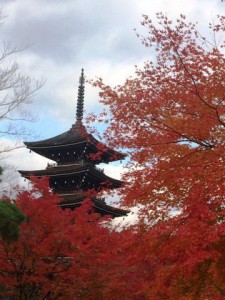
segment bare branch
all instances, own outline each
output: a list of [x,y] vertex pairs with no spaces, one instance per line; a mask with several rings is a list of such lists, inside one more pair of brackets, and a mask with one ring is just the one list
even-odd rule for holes
[[[0,130],[1,136],[5,136],[9,138],[12,136],[19,138],[23,137],[29,134],[29,128],[25,131],[25,126],[21,125],[27,122],[32,122],[34,118],[29,108],[33,98],[38,90],[42,87],[45,81],[43,80],[38,81],[34,80],[28,76],[21,73],[21,69],[17,61],[16,61],[18,53],[25,51],[27,47],[23,45],[19,46],[13,46],[10,42],[0,41],[1,45],[0,46]],[[0,20],[3,20],[1,13],[0,14]]]

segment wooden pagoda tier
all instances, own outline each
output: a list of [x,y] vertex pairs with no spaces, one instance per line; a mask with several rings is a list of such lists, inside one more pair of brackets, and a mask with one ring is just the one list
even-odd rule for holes
[[[95,197],[94,197],[90,200],[92,200],[94,208],[95,211],[102,215],[110,215],[113,217],[117,217],[124,216],[129,213],[129,211],[115,207],[113,207],[107,204],[106,203],[104,199],[99,199]],[[73,210],[74,209],[80,206],[85,198],[86,198],[84,194],[83,196],[82,193],[78,193],[77,195],[72,193],[73,194],[62,194],[58,195],[64,200],[58,205],[64,209],[68,208]]]
[[108,163],[110,162],[124,159],[126,155],[109,148],[105,145],[94,138],[92,134],[87,134],[85,127],[77,121],[70,130],[63,133],[52,138],[40,141],[32,142],[24,142],[25,145],[31,150],[45,157],[57,162],[59,164],[67,164],[76,163],[79,161],[87,161],[91,162],[95,164],[104,163]]
[[49,177],[51,187],[53,191],[58,194],[62,192],[74,190],[73,191],[79,190],[86,191],[92,189],[99,191],[103,188],[117,188],[122,186],[123,182],[105,175],[102,169],[98,168],[94,165],[88,164],[83,165],[77,164],[72,164],[70,165],[49,165],[46,169],[42,170],[38,170],[28,171],[19,170],[20,174],[27,179],[33,176],[39,178],[45,176]]
[[[29,171],[19,170],[20,174],[27,179],[33,176],[40,178],[46,175],[49,179],[50,186],[53,192],[58,194],[62,200],[59,205],[63,208],[68,208],[73,209],[80,205],[85,197],[85,191],[92,189],[98,192],[105,188],[111,189],[121,187],[124,182],[112,178],[104,174],[103,170],[99,169],[95,164],[103,163],[107,163],[118,160],[124,159],[127,155],[109,148],[101,142],[95,139],[92,135],[87,133],[85,126],[82,123],[84,95],[84,76],[82,70],[78,92],[78,96],[76,116],[76,121],[68,131],[54,137],[44,140],[33,142],[25,142],[27,148],[39,154],[56,162],[53,164],[48,164],[47,168],[42,170],[35,170]],[[128,211],[107,205],[103,199],[92,198],[95,211],[103,215],[109,214],[114,217],[127,215]]]

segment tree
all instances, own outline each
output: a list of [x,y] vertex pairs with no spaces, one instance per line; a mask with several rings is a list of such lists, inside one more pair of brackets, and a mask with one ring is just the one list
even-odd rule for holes
[[[0,236],[2,240],[10,242],[15,240],[18,239],[19,227],[19,226],[24,220],[24,216],[17,206],[13,205],[15,204],[10,203],[10,200],[6,199],[1,201],[0,202]],[[3,170],[0,166],[0,175],[2,174]]]
[[26,218],[20,228],[19,239],[7,244],[4,240],[0,241],[0,287],[2,287],[2,294],[6,293],[16,295],[21,299],[107,299],[109,284],[111,275],[120,261],[115,260],[118,250],[119,234],[101,223],[104,221],[96,214],[91,212],[92,208],[90,203],[87,199],[83,206],[74,211],[68,210],[62,210],[57,204],[59,200],[58,196],[51,194],[46,177],[40,180],[33,178],[34,185],[32,191],[23,191],[18,197],[16,204],[23,212]]
[[21,211],[20,211],[18,207],[6,200],[2,200],[0,203],[0,236],[2,240],[10,242],[18,239],[19,233],[19,225],[23,222],[25,218]]
[[[16,61],[16,56],[20,52],[24,50],[24,47],[16,47],[9,43],[1,41],[0,52],[0,118],[1,124],[0,133],[0,137],[6,137],[15,138],[27,136],[30,132],[29,129],[24,126],[25,122],[30,122],[34,119],[31,113],[28,109],[28,105],[32,103],[32,99],[35,94],[43,85],[44,81],[34,81],[29,76],[21,74],[21,69],[19,65]],[[16,147],[13,146],[5,147],[3,144],[0,148],[0,152],[10,151]],[[0,14],[0,20],[4,19]]]
[[106,109],[98,118],[100,122],[104,121],[109,124],[104,136],[111,147],[119,146],[126,149],[130,155],[129,170],[125,177],[128,182],[123,191],[124,203],[128,205],[143,205],[142,215],[143,219],[138,229],[140,233],[144,230],[142,247],[134,249],[129,255],[140,252],[140,260],[135,262],[136,266],[145,260],[149,270],[143,278],[148,278],[145,287],[145,294],[151,299],[221,299],[225,296],[224,275],[224,204],[225,152],[224,148],[225,112],[225,74],[224,67],[225,61],[224,52],[225,42],[216,43],[216,36],[225,30],[225,16],[218,16],[215,22],[209,26],[214,40],[210,41],[199,33],[197,25],[186,21],[183,15],[174,23],[161,13],[157,13],[158,24],[154,24],[147,16],[143,16],[142,24],[149,34],[145,37],[140,36],[143,44],[155,52],[154,60],[146,62],[143,69],[136,69],[136,77],[127,79],[125,84],[112,88],[104,84],[102,80],[92,83],[101,89],[100,95],[102,103],[106,105]]
[[[26,137],[32,134],[31,130],[25,125],[28,122],[34,121],[34,117],[29,109],[29,105],[32,103],[32,99],[38,90],[43,86],[44,82],[43,80],[37,81],[23,73],[21,68],[17,61],[17,57],[19,53],[26,49],[23,46],[19,47],[14,46],[9,42],[7,43],[0,39],[0,144],[1,166],[8,170],[4,173],[3,182],[12,181],[14,176],[11,171],[11,167],[4,163],[3,159],[7,158],[4,154],[17,148],[25,147],[20,143],[19,139]],[[0,22],[5,20],[0,10]],[[6,173],[8,173],[8,178],[4,178]],[[0,27],[5,24],[0,23]]]

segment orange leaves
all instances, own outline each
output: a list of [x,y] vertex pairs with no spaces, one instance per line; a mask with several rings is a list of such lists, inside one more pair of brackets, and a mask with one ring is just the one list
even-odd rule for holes
[[[215,183],[219,186],[222,181],[218,178],[224,178],[224,169],[220,161],[225,155],[222,144],[225,125],[224,120],[225,105],[224,100],[225,88],[224,83],[224,67],[225,59],[223,53],[211,43],[201,36],[197,29],[196,24],[187,22],[185,16],[181,15],[176,22],[172,22],[163,13],[157,13],[158,24],[153,23],[148,16],[144,15],[142,23],[148,31],[147,35],[143,40],[155,53],[155,59],[146,63],[143,69],[136,69],[136,78],[129,78],[124,84],[114,88],[104,85],[102,81],[97,85],[102,89],[101,98],[103,103],[108,107],[110,116],[108,127],[105,136],[111,146],[126,148],[131,154],[131,163],[139,165],[143,170],[138,178],[130,171],[131,182],[135,182],[130,194],[126,194],[126,203],[133,197],[132,193],[137,189],[135,185],[147,186],[145,200],[143,198],[143,191],[140,190],[141,197],[135,194],[139,199],[141,203],[148,202],[150,198],[152,203],[162,201],[162,194],[154,191],[163,189],[167,191],[164,195],[163,202],[180,203],[188,196],[189,185],[198,182],[204,185],[207,189]],[[223,18],[218,17],[217,23],[221,25],[220,30],[222,30]],[[155,171],[148,171],[151,166]]]
[[[109,111],[109,123],[105,136],[112,147],[121,147],[126,149],[130,156],[126,178],[128,185],[122,190],[123,200],[126,205],[144,205],[142,212],[142,222],[136,230],[140,234],[144,227],[146,232],[140,237],[139,243],[130,245],[130,263],[136,271],[144,262],[149,268],[147,272],[142,274],[143,282],[139,286],[149,299],[221,299],[225,296],[224,275],[224,247],[225,163],[225,98],[224,70],[225,60],[224,52],[220,49],[225,46],[225,41],[216,42],[217,33],[225,31],[225,16],[219,16],[209,27],[214,38],[210,41],[199,33],[196,23],[188,23],[183,15],[173,22],[165,15],[158,12],[155,23],[145,14],[141,24],[146,28],[146,37],[140,36],[141,42],[155,54],[154,59],[146,62],[143,68],[136,68],[136,76],[127,80],[125,84],[112,88],[102,83],[98,85],[102,91],[101,96],[102,102]],[[133,266],[131,257],[134,257]]]
[[[17,203],[26,217],[26,221],[22,225],[20,231],[20,236],[18,241],[9,245],[0,242],[0,258],[1,264],[0,277],[0,281],[7,288],[13,288],[22,295],[22,299],[31,299],[35,293],[37,299],[49,297],[52,299],[65,299],[66,295],[70,294],[72,299],[80,299],[75,296],[82,292],[98,267],[95,263],[95,259],[104,252],[107,256],[107,245],[106,240],[109,233],[108,229],[100,226],[98,214],[90,214],[91,206],[90,202],[86,201],[82,207],[73,212],[69,210],[63,211],[57,204],[58,198],[50,193],[44,177],[42,180],[34,179],[34,187],[29,191],[22,192],[19,196]],[[76,285],[72,284],[76,281]]]

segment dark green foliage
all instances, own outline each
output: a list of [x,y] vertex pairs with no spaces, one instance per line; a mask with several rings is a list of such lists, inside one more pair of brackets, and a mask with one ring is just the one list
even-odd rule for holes
[[17,206],[11,203],[6,200],[2,200],[0,203],[0,238],[5,241],[10,242],[18,239],[19,233],[19,225],[25,220],[25,216],[23,214]]
[[[3,169],[0,165],[0,176],[1,176],[3,172]],[[0,178],[0,183],[2,181]]]

